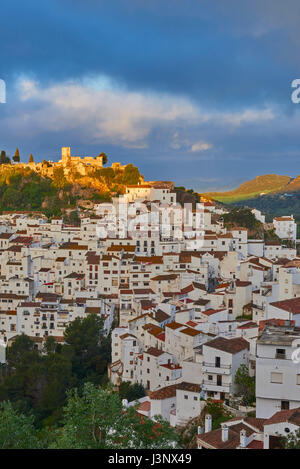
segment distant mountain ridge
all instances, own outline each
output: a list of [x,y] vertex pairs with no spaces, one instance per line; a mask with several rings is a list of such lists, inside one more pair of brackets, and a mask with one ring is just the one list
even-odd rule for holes
[[293,192],[300,191],[300,174],[295,179],[289,176],[272,174],[267,174],[258,176],[251,180],[244,182],[235,190],[223,192],[210,192],[202,194],[207,197],[225,203],[233,203],[258,197],[258,196],[262,195],[278,193]]

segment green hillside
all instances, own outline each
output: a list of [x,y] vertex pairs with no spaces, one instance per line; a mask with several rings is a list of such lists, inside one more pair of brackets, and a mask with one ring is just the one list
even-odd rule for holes
[[[262,194],[266,194],[278,192],[285,189],[288,186],[294,181],[291,177],[287,176],[283,176],[274,174],[268,174],[266,175],[262,175],[250,180],[243,183],[236,189],[232,191],[222,192],[212,192],[203,194],[203,195],[221,202],[226,203],[232,203],[240,201],[254,198]],[[293,190],[292,188],[288,190]]]
[[67,211],[73,210],[84,201],[95,201],[110,200],[112,194],[123,193],[127,184],[136,184],[139,180],[141,176],[139,170],[132,165],[127,165],[125,171],[120,172],[111,168],[105,168],[95,171],[90,177],[80,179],[73,176],[72,179],[65,179],[63,168],[55,168],[52,178],[43,176],[28,168],[22,168],[8,164],[0,164],[0,212],[17,210],[20,211],[42,211],[47,217],[56,216],[60,216]]

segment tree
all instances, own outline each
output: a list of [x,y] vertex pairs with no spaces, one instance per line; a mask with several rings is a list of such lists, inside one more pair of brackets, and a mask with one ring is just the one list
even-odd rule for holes
[[220,427],[222,423],[227,421],[231,419],[232,415],[226,410],[221,402],[212,402],[209,398],[205,407],[203,410],[203,418],[206,414],[210,414],[212,417],[212,429],[214,430]]
[[7,362],[10,367],[14,368],[20,364],[23,358],[26,353],[34,351],[34,342],[30,338],[30,337],[24,334],[21,334],[16,337],[12,344],[7,350]]
[[138,183],[141,176],[139,171],[138,168],[131,164],[127,164],[124,171],[124,184],[136,184]]
[[107,379],[107,365],[110,359],[111,349],[111,343],[110,338],[105,336],[103,328],[103,320],[94,314],[90,314],[87,318],[77,318],[69,324],[65,331],[64,336],[66,344],[70,347],[72,355],[72,369],[79,382],[88,381],[99,383]]
[[137,400],[145,396],[145,390],[143,386],[139,383],[136,383],[132,384],[129,382],[124,381],[120,384],[119,389],[119,394],[122,399],[127,399],[129,403],[130,402]]
[[102,157],[102,162],[104,166],[107,162],[108,160],[108,159],[107,155],[103,152],[99,154],[99,157]]
[[295,432],[292,432],[290,433],[286,436],[282,437],[281,443],[283,447],[283,449],[300,449],[300,428],[297,428],[299,429]]
[[16,148],[15,155],[13,157],[14,162],[20,162],[20,156],[18,148]]
[[30,154],[29,159],[29,163],[34,163],[34,159],[32,154]]
[[53,186],[57,188],[58,189],[63,189],[67,184],[67,180],[64,175],[64,169],[61,167],[55,167],[53,171]]
[[0,164],[10,164],[11,162],[10,158],[7,156],[5,150],[2,150],[0,156]]
[[80,226],[81,221],[77,210],[76,210],[69,212],[69,215],[65,215],[64,218],[64,223],[67,224],[78,226]]
[[109,387],[106,389],[100,388],[90,383],[85,383],[81,397],[76,389],[69,393],[67,404],[64,410],[63,426],[57,431],[56,442],[52,447],[63,449],[103,449],[108,448],[112,449],[133,448],[137,449],[150,448],[164,449],[171,448],[176,445],[177,439],[175,432],[168,423],[159,418],[155,422],[138,414],[135,407],[123,409],[120,396]]
[[45,343],[43,347],[44,350],[43,351],[48,354],[49,353],[53,353],[57,350],[58,346],[58,345],[54,337],[52,336],[48,336]]
[[101,169],[96,172],[96,176],[102,178],[107,186],[110,186],[115,176],[114,170],[112,168],[108,167],[107,168],[103,168]]
[[36,430],[33,424],[34,417],[17,413],[10,402],[4,402],[0,404],[0,449],[36,449],[42,446],[38,439]]
[[38,350],[34,348],[34,344],[28,336],[20,335],[8,350],[8,374],[0,385],[0,400],[9,400],[22,412],[32,412],[35,416],[37,422],[42,423],[43,421],[54,422],[61,417],[62,408],[65,403],[66,395],[66,390],[74,385],[72,378],[72,365],[68,350],[63,349],[58,343],[54,348],[53,338],[49,338],[46,343],[44,350],[47,354],[41,354]]
[[257,221],[253,213],[248,208],[244,208],[234,207],[230,212],[223,215],[224,222],[228,227],[237,226],[241,226],[251,230],[255,229],[259,229],[261,226],[260,222]]
[[255,400],[255,381],[254,377],[250,377],[249,374],[248,368],[246,365],[242,364],[238,369],[235,375],[235,383],[238,388],[237,394],[243,397],[243,405],[251,405]]

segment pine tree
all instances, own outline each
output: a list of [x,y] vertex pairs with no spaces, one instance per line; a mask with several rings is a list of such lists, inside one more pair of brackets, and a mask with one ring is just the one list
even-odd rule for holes
[[34,159],[32,154],[30,154],[29,161],[29,163],[34,163]]
[[6,154],[5,150],[2,150],[0,156],[0,164],[9,164],[11,163],[10,159]]
[[20,149],[16,148],[15,155],[13,157],[14,162],[20,162],[20,157],[19,150]]

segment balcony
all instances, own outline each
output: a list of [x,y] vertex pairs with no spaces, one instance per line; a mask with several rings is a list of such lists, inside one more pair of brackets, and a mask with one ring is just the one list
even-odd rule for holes
[[264,307],[259,305],[254,304],[252,305],[253,309],[258,309],[262,311],[264,311]]
[[226,383],[219,385],[215,382],[209,381],[204,381],[202,387],[203,391],[208,391],[219,392],[230,393],[231,389],[231,385],[227,383]]
[[204,372],[209,373],[220,374],[224,374],[228,375],[231,374],[231,365],[220,364],[219,367],[218,365],[217,367],[215,363],[203,362],[203,363],[202,367]]

